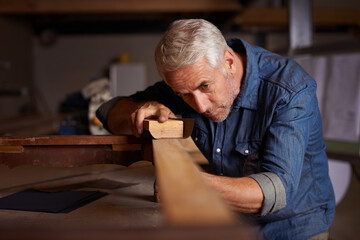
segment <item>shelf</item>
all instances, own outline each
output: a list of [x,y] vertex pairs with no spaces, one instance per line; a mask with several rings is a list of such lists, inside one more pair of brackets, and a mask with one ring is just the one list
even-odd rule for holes
[[[247,8],[241,13],[236,16],[234,20],[234,24],[239,26],[248,27],[265,27],[284,28],[288,28],[288,8]],[[318,28],[338,27],[345,26],[360,26],[360,10],[350,9],[324,8],[317,8],[313,10],[313,22],[315,27]]]
[[121,0],[123,1],[115,0],[50,0],[2,0],[0,3],[0,13],[15,14],[50,14],[86,13],[116,13],[139,12],[204,12],[236,11],[241,9],[241,4],[236,0],[184,0],[180,1],[158,0]]

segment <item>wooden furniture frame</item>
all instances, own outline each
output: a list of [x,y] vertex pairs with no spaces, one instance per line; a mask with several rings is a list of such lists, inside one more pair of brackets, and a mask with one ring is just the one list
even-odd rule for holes
[[4,137],[0,138],[0,162],[10,167],[14,167],[26,164],[42,166],[61,167],[77,167],[94,164],[118,164],[128,166],[136,161],[145,160],[152,161],[151,145],[151,141],[147,139],[139,139],[132,136],[96,136],[77,135],[73,136],[51,136],[29,137]]

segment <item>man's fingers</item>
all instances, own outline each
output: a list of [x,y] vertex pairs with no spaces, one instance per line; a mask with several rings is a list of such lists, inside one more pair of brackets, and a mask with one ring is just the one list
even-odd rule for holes
[[133,134],[137,137],[141,137],[140,136],[136,127],[136,123],[137,111],[136,111],[132,113],[129,119],[129,125]]
[[148,113],[147,113],[146,109],[139,108],[137,112],[135,124],[137,132],[139,135],[140,136],[142,134],[143,130],[143,122],[145,118],[146,118]]
[[170,118],[176,118],[176,117],[169,108],[157,102],[146,102],[130,115],[129,122],[130,127],[133,133],[136,137],[140,137],[143,131],[143,122],[145,118],[157,118],[159,122],[164,122],[168,120]]
[[174,113],[170,111],[169,118],[177,118],[175,114]]
[[158,117],[158,121],[160,122],[164,122],[168,120],[170,116],[170,115],[172,112],[167,108],[160,108],[157,112]]

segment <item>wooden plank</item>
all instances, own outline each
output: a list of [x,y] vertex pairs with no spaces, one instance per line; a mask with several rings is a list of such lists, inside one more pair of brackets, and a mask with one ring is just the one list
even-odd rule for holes
[[101,0],[103,1],[95,0],[0,0],[0,13],[22,14],[27,13],[33,14],[52,13],[115,13],[138,12],[201,12],[206,11],[218,12],[225,11],[239,11],[241,8],[241,4],[236,0],[184,0],[180,1],[154,0],[151,1],[147,0]]
[[197,147],[193,140],[190,138],[186,138],[179,142],[183,151],[185,151],[190,157],[192,161],[198,164],[209,164],[208,160],[205,157],[200,151]]
[[223,203],[218,195],[209,188],[203,180],[198,168],[191,159],[189,155],[184,151],[180,143],[184,139],[158,139],[153,141],[154,161],[156,169],[157,179],[160,190],[160,198],[163,205],[165,216],[169,224],[177,226],[206,226],[213,225],[220,226],[235,224],[235,218],[227,206]]
[[190,136],[193,129],[194,124],[194,120],[192,119],[170,119],[165,122],[161,123],[159,122],[155,119],[145,119],[143,125],[145,130],[149,132],[152,137],[156,139],[165,138],[186,138]]

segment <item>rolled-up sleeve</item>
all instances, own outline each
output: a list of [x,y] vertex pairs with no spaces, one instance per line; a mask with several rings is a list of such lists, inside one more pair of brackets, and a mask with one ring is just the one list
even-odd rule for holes
[[124,97],[116,97],[104,103],[98,108],[96,112],[96,116],[102,123],[105,129],[106,129],[109,131],[107,124],[107,121],[108,115],[110,111],[120,100],[126,98]]
[[281,209],[286,206],[286,192],[284,187],[280,179],[276,174],[269,172],[262,172],[264,173],[253,174],[249,176],[249,177],[254,179],[259,185],[262,190],[264,197],[262,208],[259,216],[263,216]]

